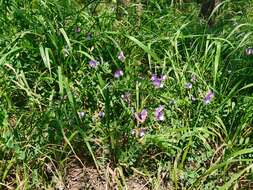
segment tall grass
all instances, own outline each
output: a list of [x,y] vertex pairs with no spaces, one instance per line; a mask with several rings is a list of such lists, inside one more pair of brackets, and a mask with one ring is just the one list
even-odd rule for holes
[[[0,189],[49,189],[57,186],[56,182],[49,177],[47,166],[52,166],[54,179],[63,180],[67,163],[74,157],[84,166],[87,161],[92,163],[101,174],[108,165],[120,173],[116,185],[119,189],[126,186],[125,178],[137,172],[148,180],[148,188],[153,189],[220,189],[241,188],[247,180],[249,186],[252,179],[252,120],[253,116],[252,81],[253,72],[252,55],[245,55],[245,49],[252,47],[252,4],[250,0],[232,1],[224,1],[212,14],[215,20],[214,26],[210,28],[198,15],[199,7],[197,3],[178,3],[174,1],[156,1],[152,0],[142,4],[142,9],[138,9],[140,4],[132,2],[126,6],[110,1],[92,1],[88,2],[61,0],[1,1],[0,77]],[[159,114],[163,114],[163,119],[156,117],[155,113],[160,105],[165,107]],[[123,70],[123,76],[114,77],[117,70]],[[118,57],[120,52],[124,52],[125,60]],[[143,110],[147,110],[147,118],[140,114]],[[88,64],[92,60],[95,65]]]

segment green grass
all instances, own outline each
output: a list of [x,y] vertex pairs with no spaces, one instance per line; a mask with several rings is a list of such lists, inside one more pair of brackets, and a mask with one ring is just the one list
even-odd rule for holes
[[[167,189],[242,189],[243,180],[252,182],[253,144],[253,92],[253,56],[245,55],[245,49],[253,46],[252,42],[253,16],[253,5],[251,0],[226,0],[213,14],[216,24],[210,28],[199,16],[199,6],[196,2],[185,3],[151,0],[143,4],[141,12],[138,12],[138,4],[130,3],[128,7],[118,7],[114,1],[91,1],[45,0],[17,1],[1,1],[0,34],[0,189],[49,189],[56,186],[45,169],[49,163],[54,165],[54,175],[56,179],[64,178],[66,165],[73,157],[82,163],[90,162],[102,174],[108,164],[118,175],[117,187],[122,190],[125,185],[125,179],[137,172],[148,181],[147,188],[152,189],[160,189],[167,184]],[[155,88],[151,80],[152,73],[166,76],[163,88]],[[160,105],[164,105],[165,121],[155,121],[154,111]],[[140,113],[144,108],[149,112],[144,123],[137,122],[134,113]],[[214,97],[209,104],[204,104],[204,98],[210,89],[214,93]],[[124,75],[117,79],[114,76],[114,72],[122,68]],[[190,90],[184,86],[191,81],[192,76],[197,77]],[[100,63],[95,68],[90,67],[89,62],[92,58]],[[123,51],[126,58],[123,63],[118,58],[119,51]],[[131,95],[128,103],[122,97],[126,92]],[[145,131],[145,135],[140,137],[141,131]],[[101,112],[105,113],[104,117],[100,117]],[[80,26],[80,32],[74,31]]]

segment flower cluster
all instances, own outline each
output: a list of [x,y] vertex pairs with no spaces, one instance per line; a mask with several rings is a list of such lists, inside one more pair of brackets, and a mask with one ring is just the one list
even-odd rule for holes
[[147,118],[148,114],[147,110],[145,109],[144,109],[139,113],[135,113],[135,117],[138,123],[144,123]]
[[[90,67],[93,68],[97,68],[97,67],[99,63],[97,60],[93,59],[91,59],[90,61],[89,59],[89,63],[88,61]],[[114,77],[117,78],[119,78],[124,75],[124,73],[122,69],[117,69],[114,73]],[[121,51],[118,56],[118,59],[123,62],[125,61],[126,57],[124,55],[123,51]]]
[[165,120],[164,111],[163,113],[164,107],[165,106],[161,105],[159,107],[155,109],[155,114],[154,112],[155,118],[155,120],[158,121],[164,121]]
[[147,129],[143,128],[139,128],[141,129],[133,129],[131,132],[132,135],[135,136],[139,136],[141,139],[146,133]]
[[163,82],[164,81],[166,80],[166,76],[165,75],[161,75],[159,78],[156,74],[152,74],[151,79],[152,82],[156,89],[157,88],[163,88],[164,85]]
[[[166,76],[162,75],[158,76],[157,74],[152,74],[151,79],[150,79],[155,88],[163,88],[164,86],[164,81],[166,80]],[[139,112],[135,112],[133,109],[133,116],[136,120],[138,124],[142,124],[147,120],[148,116],[148,111],[147,109],[143,109]],[[161,105],[154,109],[154,121],[161,122],[161,121],[165,121],[165,112],[164,114],[165,106]],[[194,102],[197,99],[189,92],[193,92],[191,90],[196,82],[197,78],[196,75],[192,75],[190,81],[185,83],[184,87],[188,90],[189,94],[189,99]],[[209,90],[203,99],[203,103],[206,105],[210,103],[214,97],[214,93],[210,90]],[[121,97],[123,101],[127,102],[130,107],[131,104],[131,93],[127,92],[120,96]],[[113,75],[115,79],[120,79],[124,74],[123,70],[119,68],[115,71]],[[118,58],[121,62],[125,62],[126,58],[123,51],[119,51]],[[93,68],[96,68],[99,63],[99,62],[93,59],[89,61],[89,66]],[[137,136],[142,137],[146,134],[146,129],[144,128],[140,128],[140,129]],[[99,113],[99,118],[103,118],[105,115],[104,111]],[[175,104],[175,100],[171,100],[169,105],[173,105]],[[80,118],[84,116],[84,113],[80,112],[78,114]],[[137,134],[136,130],[132,130],[131,134],[135,135]],[[250,54],[252,50],[247,50],[248,52],[246,53]]]
[[93,68],[96,68],[99,63],[98,61],[92,59],[92,60],[89,61],[89,66]]
[[[164,107],[165,106],[161,105],[159,107],[155,109],[154,113],[154,117],[155,121],[163,121],[165,120],[164,111]],[[144,109],[139,113],[136,112],[134,115],[135,115],[135,120],[136,118],[137,122],[142,124],[143,123],[144,123],[148,116],[148,111],[145,109]]]
[[124,72],[123,74],[123,70],[119,69],[115,71],[114,76],[116,78],[121,78],[119,77],[123,76]]
[[214,97],[214,93],[213,92],[209,90],[207,94],[206,95],[203,100],[204,102],[204,104],[209,104],[211,102]]

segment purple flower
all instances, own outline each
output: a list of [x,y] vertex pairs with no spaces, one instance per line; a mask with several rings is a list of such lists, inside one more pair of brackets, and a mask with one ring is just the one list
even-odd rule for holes
[[192,85],[193,87],[192,83],[189,82],[185,84],[185,88],[188,89],[192,89]]
[[253,48],[246,48],[245,52],[247,56],[253,55]]
[[205,95],[203,102],[204,100],[204,104],[209,104],[213,98],[214,97],[214,93],[213,92],[209,90],[206,96]]
[[80,118],[84,117],[85,113],[83,112],[78,112],[78,114]]
[[116,78],[121,78],[119,77],[123,76],[123,71],[120,69],[119,69],[115,71],[114,76]]
[[164,107],[165,106],[160,105],[159,107],[155,109],[155,114],[154,112],[155,118],[155,120],[158,121],[164,121],[165,120],[164,111],[163,113]]
[[89,63],[90,67],[95,68],[97,67],[98,63],[96,60],[90,60]]
[[98,115],[100,119],[104,118],[105,114],[105,112],[101,111],[98,113]]
[[144,128],[141,128],[140,131],[139,136],[142,137],[145,135],[146,131]]
[[148,113],[146,109],[143,109],[140,113],[136,113],[134,114],[137,121],[137,122],[142,123],[144,123],[147,118]]
[[161,80],[155,80],[154,79],[153,84],[155,87],[156,88],[163,88],[164,85],[163,84]]
[[156,74],[152,74],[151,79],[151,81],[157,80],[157,78],[158,78]]
[[153,84],[155,87],[156,88],[162,88],[163,86],[163,82],[166,78],[166,76],[162,75],[160,76],[162,77],[158,77],[156,74],[152,74],[151,80]]
[[126,57],[125,58],[124,54],[122,50],[118,55],[118,59],[123,62],[125,61]]

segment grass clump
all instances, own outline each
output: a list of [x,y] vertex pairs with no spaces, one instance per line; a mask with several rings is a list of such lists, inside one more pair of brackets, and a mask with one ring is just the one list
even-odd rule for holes
[[129,187],[128,180],[137,174],[145,181],[144,186],[149,189],[214,189],[247,188],[252,186],[252,114],[253,108],[252,93],[253,81],[252,52],[252,4],[250,0],[232,1],[223,1],[212,14],[214,26],[208,26],[207,21],[199,17],[199,7],[196,2],[180,3],[164,1],[132,2],[121,4],[114,1],[80,1],[35,0],[31,1],[1,1],[0,68],[0,189],[35,189],[70,188],[69,175],[70,162],[74,160],[83,168],[92,167],[103,180],[104,187],[123,189]]

